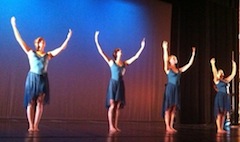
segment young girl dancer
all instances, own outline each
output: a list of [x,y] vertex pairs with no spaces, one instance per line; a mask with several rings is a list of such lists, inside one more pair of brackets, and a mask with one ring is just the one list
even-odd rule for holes
[[194,60],[195,54],[195,47],[192,48],[192,55],[188,63],[182,67],[178,68],[176,65],[178,62],[177,57],[173,55],[168,56],[168,42],[164,40],[162,44],[163,50],[164,70],[167,75],[168,81],[165,89],[163,103],[162,111],[165,122],[167,132],[174,132],[178,131],[174,129],[173,126],[175,115],[176,110],[179,109],[179,91],[180,79],[180,75],[181,73],[186,71],[192,64]]
[[214,108],[214,115],[216,119],[217,133],[225,133],[227,132],[223,129],[224,125],[225,117],[227,112],[230,111],[230,98],[227,92],[229,82],[233,79],[236,74],[236,65],[235,61],[232,61],[232,70],[231,75],[227,76],[229,77],[224,77],[224,73],[222,69],[217,70],[215,63],[215,58],[213,58],[210,60],[213,76],[213,80],[216,86],[216,89],[217,93],[215,97]]
[[113,60],[109,57],[103,52],[99,43],[98,40],[99,31],[95,31],[95,41],[98,51],[103,58],[108,64],[110,68],[111,72],[111,77],[108,88],[107,92],[106,101],[106,106],[108,109],[108,118],[109,128],[109,132],[116,132],[121,130],[118,127],[119,110],[121,107],[122,109],[125,104],[125,90],[124,85],[123,76],[125,72],[125,67],[133,62],[139,57],[145,46],[145,39],[143,39],[141,43],[141,47],[138,52],[134,56],[129,59],[125,61],[122,61],[121,58],[122,54],[122,50],[118,48],[114,50],[113,55]]
[[39,131],[39,127],[38,127],[43,111],[43,106],[45,103],[49,103],[49,83],[48,79],[47,68],[49,60],[56,56],[62,51],[65,49],[72,34],[72,32],[69,28],[69,31],[67,37],[61,46],[57,48],[54,50],[47,52],[44,51],[46,43],[44,39],[41,37],[37,37],[39,38],[35,39],[34,43],[36,50],[32,50],[24,41],[21,36],[18,30],[16,25],[16,21],[15,17],[11,17],[11,23],[15,37],[18,42],[25,53],[27,54],[29,62],[30,68],[26,80],[25,87],[24,104],[27,110],[27,117],[29,125],[29,127],[28,131],[32,132],[33,131]]

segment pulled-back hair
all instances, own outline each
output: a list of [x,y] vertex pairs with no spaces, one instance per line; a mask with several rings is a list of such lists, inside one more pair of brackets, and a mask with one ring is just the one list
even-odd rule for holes
[[116,48],[115,50],[114,48],[113,55],[112,53],[114,60],[116,60],[117,56],[117,52],[121,50],[120,48]]
[[39,43],[44,40],[42,37],[39,37],[35,39],[34,42],[35,47],[38,52],[39,49]]

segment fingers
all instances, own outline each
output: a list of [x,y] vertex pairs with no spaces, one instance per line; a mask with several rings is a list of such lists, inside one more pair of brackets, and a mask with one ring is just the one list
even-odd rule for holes
[[13,15],[11,18],[11,21],[15,21],[16,19]]
[[215,58],[212,58],[210,61],[210,63],[215,63]]
[[167,41],[163,41],[163,44],[168,44],[168,42]]
[[236,65],[236,63],[233,59],[232,62],[232,64]]
[[192,47],[192,51],[195,52],[196,51],[196,47]]
[[70,38],[72,35],[72,31],[73,30],[69,29],[67,37]]
[[96,31],[95,34],[97,37],[99,35],[99,31]]
[[168,42],[167,41],[163,41],[162,46],[163,48],[167,48],[168,44]]
[[14,24],[14,26],[16,22],[16,18],[14,16],[12,17],[11,18],[11,24]]
[[72,35],[72,30],[70,28],[68,34],[71,35]]
[[144,37],[141,43],[141,46],[144,47],[145,45],[145,39]]

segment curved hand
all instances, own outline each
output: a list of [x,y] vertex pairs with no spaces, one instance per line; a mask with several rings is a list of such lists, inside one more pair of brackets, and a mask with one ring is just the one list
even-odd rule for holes
[[212,58],[210,61],[211,64],[215,64],[216,60],[215,62],[215,58]]
[[192,54],[196,55],[195,54],[196,50],[196,47],[192,47]]
[[144,37],[143,40],[141,42],[141,47],[145,47],[145,43],[146,41]]
[[70,39],[72,35],[72,31],[73,30],[69,29],[67,37],[68,38]]
[[217,76],[217,69],[215,63],[215,61],[216,63],[215,58],[211,58],[210,62],[212,70],[213,76],[213,80],[216,84],[218,82],[219,78]]
[[11,24],[12,26],[16,26],[16,19],[13,15],[13,17],[11,17]]
[[163,41],[162,45],[163,49],[167,49],[168,47],[168,42],[167,41]]

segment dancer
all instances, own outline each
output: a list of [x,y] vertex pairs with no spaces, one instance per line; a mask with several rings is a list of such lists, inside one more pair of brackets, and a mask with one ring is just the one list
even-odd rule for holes
[[47,68],[49,60],[56,56],[62,51],[65,49],[71,37],[72,33],[71,29],[70,28],[66,38],[62,45],[54,50],[47,52],[44,51],[46,43],[44,39],[41,37],[37,37],[39,38],[35,39],[34,43],[36,50],[32,50],[24,41],[21,36],[18,30],[16,25],[16,21],[15,17],[11,17],[11,23],[15,37],[18,42],[25,53],[27,54],[29,62],[30,68],[26,80],[25,87],[24,104],[26,108],[29,127],[28,131],[31,132],[35,131],[39,131],[39,123],[42,116],[43,110],[43,105],[47,103],[49,103],[49,85],[47,72]]
[[163,56],[164,66],[164,70],[167,75],[168,81],[165,89],[164,96],[162,111],[162,114],[164,118],[167,132],[177,132],[177,130],[173,128],[173,126],[176,110],[180,108],[179,103],[179,94],[180,76],[182,72],[185,72],[192,64],[194,60],[195,54],[195,47],[192,47],[192,54],[190,59],[188,63],[182,67],[178,68],[176,65],[178,62],[177,57],[173,55],[168,56],[168,43],[167,41],[163,41],[162,45],[163,49]]
[[118,127],[119,109],[124,107],[125,103],[125,90],[124,85],[123,76],[125,72],[125,67],[135,61],[139,57],[145,46],[145,39],[143,39],[141,43],[141,47],[138,52],[134,56],[129,59],[125,61],[122,61],[121,58],[122,53],[121,49],[118,48],[114,50],[113,55],[113,59],[109,58],[102,50],[98,40],[99,31],[95,31],[95,41],[98,51],[100,54],[108,64],[110,68],[111,72],[111,77],[108,88],[107,92],[106,101],[106,106],[108,109],[108,118],[109,128],[109,132],[117,132],[121,130]]
[[226,130],[222,129],[224,128],[224,125],[226,113],[230,111],[230,98],[228,94],[227,95],[228,90],[229,82],[233,79],[236,74],[236,65],[235,61],[232,61],[232,70],[231,75],[225,78],[224,75],[224,73],[222,69],[217,70],[215,63],[215,58],[212,58],[210,61],[211,66],[213,75],[213,81],[215,84],[217,89],[217,93],[215,97],[214,108],[214,115],[216,120],[217,132],[218,133],[226,133]]

